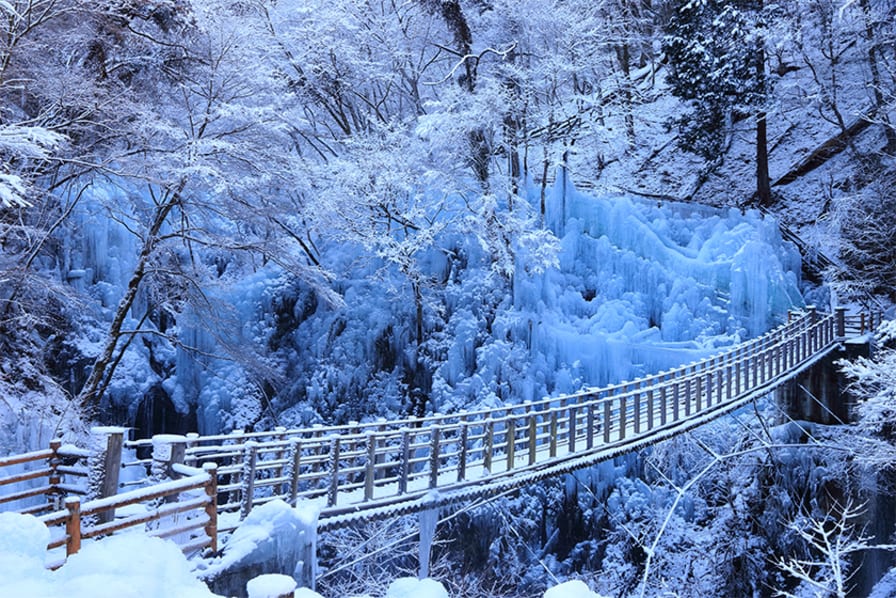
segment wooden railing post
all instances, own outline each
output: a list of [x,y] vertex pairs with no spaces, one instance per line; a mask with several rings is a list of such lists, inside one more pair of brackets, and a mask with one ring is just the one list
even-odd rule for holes
[[706,400],[706,407],[708,408],[712,406],[713,402],[713,397],[712,397],[715,387],[713,378],[714,374],[711,370],[705,374]]
[[638,390],[632,395],[634,412],[633,414],[634,432],[636,435],[640,433],[641,423],[641,394]]
[[675,381],[673,385],[672,407],[673,413],[673,421],[678,421],[680,417],[680,381]]
[[733,368],[729,361],[729,363],[725,369],[724,373],[725,379],[725,388],[726,386],[725,395],[727,400],[732,400]]
[[[93,427],[91,431],[95,448],[94,456],[88,460],[90,473],[89,495],[92,500],[117,495],[121,468],[121,459],[124,435],[127,429],[119,427]],[[114,516],[114,510],[110,509],[99,512],[95,516],[95,520],[99,523],[105,523],[111,521]],[[179,457],[180,462],[184,461],[182,452]],[[173,477],[169,473],[168,477]]]
[[652,389],[648,389],[647,392],[647,427],[648,431],[652,430],[654,426],[654,411],[655,407],[654,402],[654,393]]
[[[229,436],[223,443],[228,446],[234,446],[234,451],[238,450],[237,445],[241,444],[242,438],[241,438],[245,431],[241,429],[235,429],[230,432]],[[229,477],[228,484],[235,487],[239,487],[241,480],[241,467],[231,473]],[[228,502],[233,502],[230,498],[231,494],[238,498],[240,495],[239,489],[228,493]],[[236,465],[235,461],[232,465]]]
[[289,446],[288,459],[289,459],[287,476],[289,485],[288,492],[288,502],[292,507],[296,506],[298,496],[300,475],[301,475],[301,439],[298,437],[292,437],[289,442]]
[[330,467],[329,465],[330,480],[327,497],[327,506],[331,507],[336,505],[338,492],[339,482],[340,441],[339,435],[333,435],[330,439]]
[[624,440],[626,436],[627,420],[627,404],[626,395],[623,394],[618,397],[619,401],[619,440]]
[[576,449],[577,423],[577,409],[576,405],[570,404],[568,408],[569,418],[569,435],[568,439],[569,445],[569,453],[575,453]]
[[702,381],[702,376],[697,376],[695,379],[696,386],[695,395],[695,413],[699,413],[703,408],[702,403],[703,386]]
[[549,436],[549,455],[551,458],[556,457],[557,451],[558,418],[556,409],[552,409],[550,413]]
[[407,492],[408,478],[410,473],[409,469],[410,451],[410,430],[406,428],[402,428],[401,433],[399,451],[398,494],[404,494]]
[[610,396],[606,396],[603,405],[603,437],[605,443],[609,443],[611,431],[612,400]]
[[668,382],[668,379],[664,379],[663,384],[660,388],[660,426],[666,426],[668,419],[668,407],[667,386],[664,382]]
[[[283,477],[285,471],[288,467],[289,463],[283,463],[285,455],[288,455],[288,450],[281,449],[276,451],[273,458],[277,461],[281,463],[276,471],[276,477]],[[286,427],[282,426],[278,426],[274,428],[275,435],[274,437],[278,443],[286,443],[287,440]]]
[[516,422],[512,415],[506,422],[505,432],[506,448],[506,470],[511,471],[514,467],[515,461],[516,439]]
[[528,415],[528,439],[529,465],[534,464],[536,460],[537,446],[537,414],[530,411]]
[[160,434],[153,436],[152,441],[153,448],[151,470],[151,477],[158,481],[177,479],[179,475],[174,471],[173,464],[184,464],[186,444],[186,437],[181,435]]
[[592,399],[589,398],[589,401],[586,407],[586,430],[587,434],[586,441],[586,449],[591,450],[594,444],[595,426],[594,410],[595,406]]
[[376,437],[374,431],[368,431],[365,436],[366,440],[366,448],[367,456],[365,466],[364,489],[364,500],[368,501],[372,499],[374,490],[374,484],[376,473]]
[[81,528],[80,501],[79,497],[74,496],[65,498],[65,507],[68,512],[65,520],[66,544],[66,555],[70,556],[77,553],[80,549],[81,545]]
[[459,431],[458,452],[458,458],[457,481],[464,481],[466,477],[467,451],[469,431],[467,421],[462,421]]
[[202,468],[209,476],[209,480],[205,487],[205,492],[209,501],[206,505],[205,510],[208,520],[205,526],[205,532],[209,539],[211,552],[216,553],[218,549],[217,526],[217,463],[203,463]]
[[441,428],[437,425],[432,425],[430,429],[429,466],[429,488],[432,489],[438,487],[438,478],[440,455],[440,448]]
[[253,507],[255,484],[255,473],[257,462],[258,443],[254,441],[247,441],[244,446],[243,452],[242,475],[242,485],[240,495],[240,521],[246,518]]
[[47,496],[51,510],[58,510],[60,507],[60,499],[62,492],[59,487],[61,483],[61,477],[57,469],[61,463],[61,458],[59,455],[59,450],[62,444],[62,440],[57,438],[50,441],[49,445],[53,455],[48,459],[48,464],[51,471],[48,481],[50,487],[50,491]]
[[494,442],[494,420],[489,417],[485,423],[483,454],[483,467],[486,473],[487,474],[491,472],[492,466],[492,457]]

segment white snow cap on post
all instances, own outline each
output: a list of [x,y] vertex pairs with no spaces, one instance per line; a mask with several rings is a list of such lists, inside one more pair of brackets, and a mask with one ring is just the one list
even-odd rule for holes
[[410,577],[396,579],[392,582],[389,587],[385,598],[450,598],[443,585],[439,582],[430,578],[419,579]]
[[581,580],[574,580],[560,584],[549,589],[545,593],[543,598],[605,598],[605,597],[590,590],[588,586]]
[[280,574],[266,574],[253,578],[248,582],[246,587],[249,598],[293,598],[297,583],[292,577]]

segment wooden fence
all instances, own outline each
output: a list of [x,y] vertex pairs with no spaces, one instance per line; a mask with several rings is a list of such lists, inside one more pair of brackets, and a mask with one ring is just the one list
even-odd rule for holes
[[[208,547],[213,552],[217,550],[217,473],[215,464],[210,463],[199,469],[182,466],[178,468],[185,477],[158,483],[148,487],[81,503],[79,496],[67,497],[64,502],[65,508],[40,517],[41,521],[52,529],[61,530],[61,534],[49,543],[48,550],[65,547],[65,556],[79,552],[83,540],[104,536],[127,529],[139,527],[149,535],[173,539],[186,554]],[[115,518],[115,510],[132,505],[142,505],[142,512],[119,518]],[[98,515],[111,514],[107,521],[100,523]]]
[[[16,512],[37,515],[48,527],[60,533],[48,545],[49,552],[64,547],[64,556],[49,565],[55,567],[61,565],[66,557],[79,551],[83,540],[107,535],[130,528],[141,528],[150,535],[171,538],[187,553],[207,548],[217,551],[217,466],[212,463],[204,464],[202,470],[176,463],[155,472],[156,476],[149,486],[118,494],[117,484],[121,458],[122,429],[97,429],[103,439],[102,450],[97,452],[64,445],[58,440],[51,441],[48,449],[0,458],[0,473],[15,470],[0,477],[0,504]],[[116,509],[140,505],[139,513],[116,517]],[[110,480],[114,480],[114,487],[110,487]]]

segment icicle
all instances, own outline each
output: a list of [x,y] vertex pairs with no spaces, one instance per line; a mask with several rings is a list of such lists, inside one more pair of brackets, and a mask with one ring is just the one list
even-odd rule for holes
[[[431,550],[435,535],[439,512],[437,507],[433,506],[426,506],[418,512],[419,536],[420,536],[419,547],[419,578],[423,579],[429,576],[431,554]],[[436,491],[432,491],[423,498],[423,504],[430,503],[435,506],[437,495]]]

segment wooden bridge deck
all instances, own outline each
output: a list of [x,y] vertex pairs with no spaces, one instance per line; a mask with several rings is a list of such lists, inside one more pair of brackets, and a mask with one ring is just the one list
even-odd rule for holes
[[847,318],[842,310],[825,317],[811,310],[764,335],[704,360],[628,382],[514,406],[426,417],[338,426],[186,438],[185,462],[195,466],[211,460],[219,465],[219,510],[240,512],[243,518],[253,506],[278,498],[294,503],[299,499],[318,499],[324,503],[320,518],[321,528],[337,527],[356,520],[406,513],[442,503],[492,494],[637,450],[707,422],[775,389],[829,353],[839,342],[867,327],[865,317]]
[[[125,525],[110,523],[116,508],[164,495],[164,502],[193,501],[196,505],[161,509],[158,504],[146,505],[146,513],[131,518],[133,525],[142,525],[181,513],[162,534],[178,538],[186,551],[216,547],[222,512],[236,513],[241,520],[256,506],[280,498],[294,505],[301,499],[321,501],[319,529],[337,528],[359,520],[392,516],[499,493],[645,447],[705,423],[770,392],[817,362],[846,340],[871,330],[875,321],[864,314],[848,317],[842,308],[827,316],[810,309],[762,336],[702,360],[636,380],[524,404],[445,415],[366,423],[208,436],[157,436],[150,440],[123,441],[124,429],[103,431],[108,437],[99,451],[61,450],[56,440],[50,450],[29,454],[28,461],[49,463],[49,468],[0,478],[0,486],[48,475],[49,484],[37,491],[24,491],[29,496],[47,494],[51,501],[26,507],[29,512],[51,511],[43,520],[62,529],[62,537],[50,544],[76,553],[81,537],[90,537],[100,530],[114,531]],[[144,465],[149,475],[138,490],[119,493],[117,471],[124,466]],[[82,531],[77,497],[64,499],[73,490],[94,499],[83,504],[84,513],[105,510],[109,514]],[[121,463],[122,448],[144,449],[152,447],[153,457]],[[78,490],[65,480],[67,472],[90,477],[85,489]],[[84,457],[84,467],[63,465],[65,453]],[[24,463],[23,456],[0,458],[0,467]],[[21,496],[0,491],[0,502]],[[172,487],[170,480],[181,478],[186,482]]]

